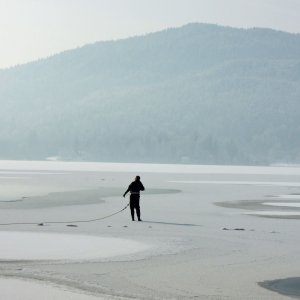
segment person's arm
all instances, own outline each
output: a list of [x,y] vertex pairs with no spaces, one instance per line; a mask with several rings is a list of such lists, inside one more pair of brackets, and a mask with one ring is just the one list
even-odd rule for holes
[[145,189],[141,181],[140,183],[140,187],[141,191],[144,191]]
[[131,185],[129,185],[128,189],[126,191],[123,195],[124,199],[126,195],[130,190]]

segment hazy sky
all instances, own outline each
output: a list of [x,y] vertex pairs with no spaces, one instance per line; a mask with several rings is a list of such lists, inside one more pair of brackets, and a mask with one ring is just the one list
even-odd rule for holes
[[266,27],[300,33],[300,0],[0,0],[0,69],[13,65],[30,61],[41,57],[45,57],[64,50],[81,46],[87,43],[103,40],[116,39],[183,25],[192,22],[213,23],[238,27]]

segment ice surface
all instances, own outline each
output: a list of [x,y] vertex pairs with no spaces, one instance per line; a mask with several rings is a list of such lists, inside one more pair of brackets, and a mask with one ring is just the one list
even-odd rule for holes
[[112,238],[84,235],[59,234],[55,233],[14,232],[10,231],[2,231],[0,234],[0,260],[70,260],[79,259],[77,260],[100,259],[107,258],[134,253],[148,249],[148,245],[130,240],[117,238]]
[[[264,212],[261,203],[268,202],[285,203],[284,195],[299,194],[300,168],[157,165],[48,162],[11,162],[0,162],[1,176],[29,176],[31,180],[1,180],[0,199],[22,200],[9,204],[3,202],[0,211],[0,223],[61,220],[86,220],[108,215],[123,208],[127,201],[122,195],[134,175],[143,173],[142,180],[148,190],[153,189],[165,191],[161,194],[144,193],[141,197],[142,222],[132,222],[129,209],[112,217],[98,222],[80,223],[75,229],[62,224],[0,226],[0,243],[1,275],[27,279],[29,284],[23,287],[21,282],[3,283],[0,278],[0,299],[23,300],[71,299],[67,293],[55,298],[52,294],[53,283],[64,285],[64,289],[82,296],[86,292],[96,293],[101,297],[119,295],[137,299],[184,299],[188,298],[223,299],[282,299],[282,295],[278,296],[260,287],[257,282],[281,277],[286,278],[298,275],[300,266],[298,228],[294,219],[299,218],[300,213],[291,208],[264,206]],[[216,206],[216,202],[240,203],[251,201],[247,217],[238,210],[234,210],[234,205],[226,207]],[[87,201],[90,191],[96,191],[97,203]],[[224,231],[224,228],[244,228],[244,232]],[[65,171],[64,175],[50,176],[46,173]],[[67,206],[51,205],[55,202],[74,203]],[[10,286],[11,290],[4,294],[3,286]],[[43,202],[41,206],[33,206],[34,201]],[[26,299],[24,290],[34,296]],[[177,193],[166,193],[172,190],[181,190]],[[41,287],[40,283],[50,286]],[[76,300],[81,298],[71,297]]]

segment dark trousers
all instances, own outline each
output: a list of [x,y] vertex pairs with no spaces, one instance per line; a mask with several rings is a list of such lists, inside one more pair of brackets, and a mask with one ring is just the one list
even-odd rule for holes
[[140,205],[139,207],[140,195],[138,194],[131,194],[130,197],[130,207],[132,220],[134,220],[134,208],[136,211],[136,215],[137,213],[138,220],[140,220]]

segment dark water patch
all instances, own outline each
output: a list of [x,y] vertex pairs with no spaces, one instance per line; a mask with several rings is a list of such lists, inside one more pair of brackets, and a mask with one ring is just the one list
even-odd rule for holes
[[[255,211],[260,210],[258,211],[265,210],[269,210],[270,208],[271,207],[267,207],[261,203],[267,202],[267,200],[239,200],[237,201],[231,201],[219,202],[215,202],[214,205],[226,208],[233,208],[238,209],[253,210]],[[271,201],[274,202],[274,200]]]
[[[105,197],[108,193],[105,191],[101,193],[97,190],[80,190],[76,191],[56,192],[41,196],[27,197],[23,197],[18,201],[0,202],[0,209],[33,209],[46,208],[76,205],[95,204],[105,202],[101,199],[104,193]],[[117,193],[115,191],[111,190],[112,195]]]
[[260,282],[258,282],[258,285],[271,291],[276,292],[282,295],[289,296],[293,297],[297,299],[300,299],[300,277],[290,277],[292,278],[279,279],[275,280],[271,280]]
[[20,202],[24,200],[22,199],[18,199],[16,200],[1,200],[0,203],[11,203]]
[[262,218],[277,219],[282,219],[299,220],[300,218],[300,216],[298,215],[274,215],[276,214],[272,215],[263,215],[253,214],[249,214],[249,215]]
[[[124,192],[125,188],[113,187],[100,187],[102,188],[87,190],[68,191],[62,192],[53,192],[43,196],[23,197],[19,199],[10,201],[0,201],[0,209],[33,209],[46,208],[67,206],[80,205],[98,204],[106,202],[103,199],[107,197],[115,197],[119,196],[121,198]],[[175,189],[159,189],[151,188],[144,191],[141,195],[168,194],[180,193],[182,191]]]
[[[266,205],[266,203],[274,203],[276,202],[281,203],[283,202],[287,204],[290,203],[299,203],[299,201],[291,200],[286,200],[280,199],[276,200],[272,199],[273,200],[241,200],[235,201],[215,202],[214,205],[226,208],[241,209],[249,211],[246,215],[263,218],[281,219],[300,220],[299,210],[300,212],[300,207],[282,206],[278,206]],[[278,214],[278,212],[286,212],[286,214],[282,213],[283,214]],[[259,214],[265,212],[265,214]],[[275,212],[273,214],[269,212]],[[295,214],[293,215],[293,211]]]

